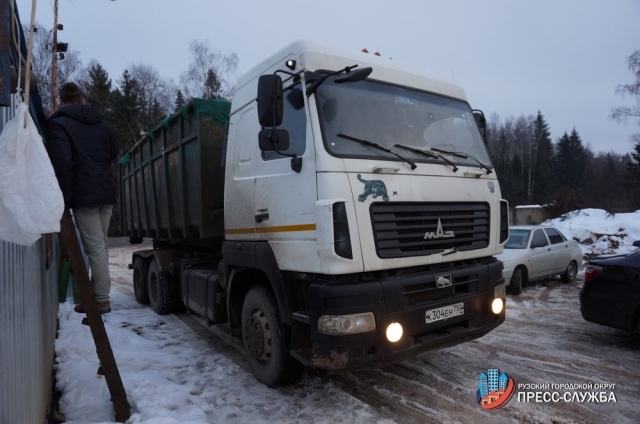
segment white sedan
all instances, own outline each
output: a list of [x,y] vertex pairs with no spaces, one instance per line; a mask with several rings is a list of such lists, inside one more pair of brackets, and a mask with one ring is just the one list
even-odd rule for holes
[[576,241],[567,239],[557,228],[547,226],[523,225],[521,226],[511,226],[509,238],[505,244],[503,253],[495,256],[504,263],[503,275],[511,293],[519,295],[523,286],[530,280],[549,276],[560,275],[563,282],[570,282],[576,279],[578,266],[582,264],[583,256],[581,248]]

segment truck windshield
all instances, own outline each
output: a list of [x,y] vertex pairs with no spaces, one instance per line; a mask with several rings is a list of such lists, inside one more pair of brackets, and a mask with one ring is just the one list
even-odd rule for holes
[[[398,151],[397,144],[421,150],[440,149],[434,152],[459,165],[480,167],[479,162],[491,166],[491,162],[473,116],[470,106],[462,101],[393,85],[367,80],[346,84],[334,84],[331,77],[315,92],[325,147],[332,156],[369,159],[401,160],[363,143],[354,143],[337,135],[341,134],[376,143],[394,151]],[[405,149],[401,153],[415,162],[442,162],[441,158]]]

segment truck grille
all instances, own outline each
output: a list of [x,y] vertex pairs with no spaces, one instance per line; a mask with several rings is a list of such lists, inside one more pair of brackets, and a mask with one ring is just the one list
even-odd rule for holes
[[403,287],[403,295],[406,302],[409,306],[423,305],[443,300],[462,296],[478,292],[478,275],[459,276],[454,279],[451,286],[440,288],[436,288],[435,282],[416,284]]
[[416,202],[373,202],[370,208],[376,250],[379,258],[395,258],[436,254],[454,249],[461,251],[485,248],[489,245],[490,225],[490,208],[488,203],[438,203]]

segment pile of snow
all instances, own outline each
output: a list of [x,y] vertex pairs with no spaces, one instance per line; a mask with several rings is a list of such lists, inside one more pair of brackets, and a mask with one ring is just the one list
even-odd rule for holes
[[632,244],[635,240],[640,240],[640,210],[632,213],[611,214],[601,209],[583,209],[568,213],[562,217],[546,221],[544,225],[552,225],[559,229],[567,238],[578,241],[586,258],[603,254],[624,254],[632,252],[636,249]]

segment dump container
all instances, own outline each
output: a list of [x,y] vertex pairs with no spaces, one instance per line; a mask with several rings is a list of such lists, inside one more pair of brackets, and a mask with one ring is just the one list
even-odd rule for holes
[[194,99],[175,114],[147,133],[119,160],[120,196],[120,224],[122,234],[133,238],[144,237],[159,239],[191,240],[200,244],[220,243],[224,237],[224,173],[226,142],[231,102],[221,99],[212,100]]

